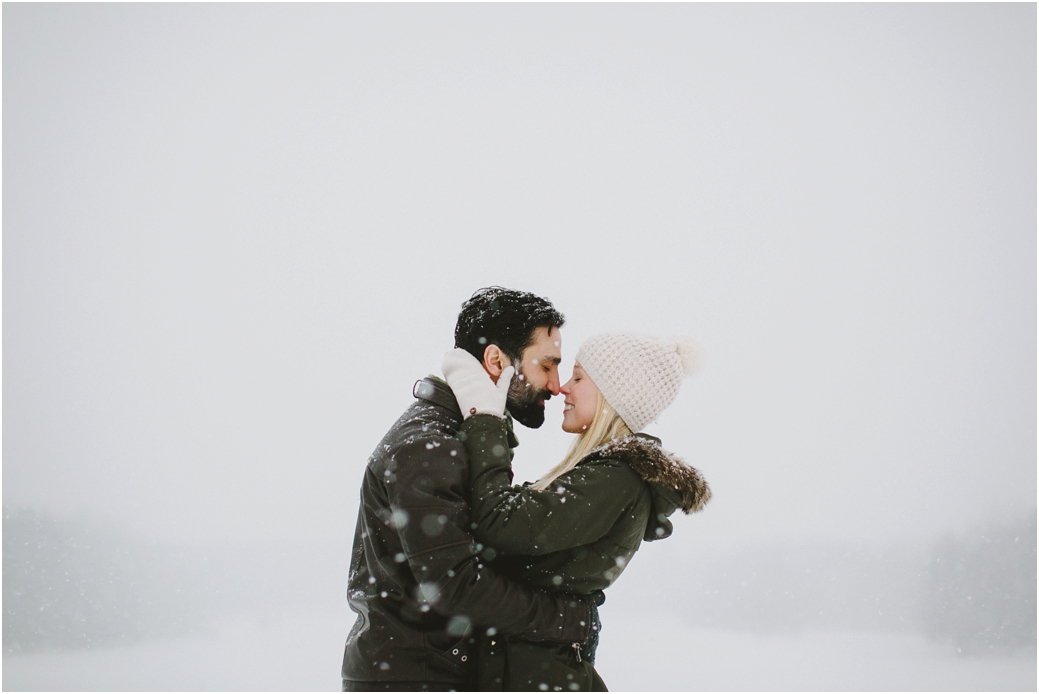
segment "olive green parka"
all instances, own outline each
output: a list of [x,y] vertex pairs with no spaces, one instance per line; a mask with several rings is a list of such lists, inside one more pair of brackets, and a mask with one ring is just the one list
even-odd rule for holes
[[[667,538],[674,528],[668,518],[678,507],[687,513],[701,510],[712,494],[699,472],[660,447],[659,439],[642,434],[620,437],[596,449],[542,492],[529,485],[512,486],[512,447],[516,442],[510,420],[488,415],[475,415],[464,422],[459,433],[468,453],[471,518],[474,536],[487,547],[484,554],[493,558],[493,568],[504,576],[533,586],[584,595],[611,586],[643,542]],[[606,689],[593,667],[594,653],[581,653],[580,647],[533,643],[492,634],[481,643],[477,667],[478,688],[486,690],[546,691],[590,691]]]
[[437,378],[426,378],[414,384],[414,401],[381,440],[369,460],[362,481],[348,585],[349,606],[358,614],[344,649],[342,675],[344,686],[443,689],[469,690],[473,685],[477,645],[473,636],[493,627],[499,633],[565,644],[587,637],[594,612],[586,602],[505,579],[488,567],[470,530],[472,524],[467,503],[469,470],[459,433],[463,418],[452,390]]

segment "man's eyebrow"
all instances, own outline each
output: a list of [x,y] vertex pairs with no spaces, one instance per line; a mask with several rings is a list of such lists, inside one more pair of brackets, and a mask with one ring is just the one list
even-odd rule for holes
[[543,363],[547,362],[558,366],[561,362],[561,358],[554,356],[547,356],[540,360]]

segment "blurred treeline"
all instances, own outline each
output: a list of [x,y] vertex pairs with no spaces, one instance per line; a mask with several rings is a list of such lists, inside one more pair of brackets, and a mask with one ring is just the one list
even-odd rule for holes
[[[965,655],[1036,650],[1036,513],[1032,514],[919,546],[807,543],[760,547],[675,557],[667,542],[656,543],[646,557],[635,560],[607,601],[610,609],[626,609],[624,593],[640,596],[632,609],[682,609],[697,626],[774,631],[827,628],[908,630],[923,633]],[[3,507],[3,643],[5,652],[118,645],[157,637],[199,633],[216,619],[245,616],[261,619],[295,603],[345,601],[347,547],[307,545],[190,547],[146,542],[110,523],[84,518],[60,518],[30,510]],[[660,550],[668,568],[659,570],[649,555]]]
[[1035,512],[1020,522],[980,529],[962,537],[946,537],[933,547],[927,568],[921,623],[928,636],[951,639],[962,653],[978,653],[999,650],[1036,649],[1037,589],[1036,577],[1037,521]]
[[899,545],[806,543],[756,547],[696,557],[679,572],[681,579],[672,583],[670,593],[680,595],[691,619],[696,625],[769,631],[814,628],[837,629],[890,629],[922,632],[935,641],[948,643],[960,655],[1036,650],[1036,576],[1037,524],[1035,510],[1030,515],[981,527],[925,545]]
[[181,548],[146,543],[126,534],[113,525],[95,521],[58,520],[47,514],[3,507],[3,652],[54,648],[111,645],[131,643],[147,637],[185,633],[203,625],[202,612],[193,605],[184,568],[191,560]]
[[[298,547],[288,544],[265,546],[193,545],[147,542],[107,520],[83,517],[62,518],[33,510],[3,506],[3,652],[118,646],[153,638],[206,632],[214,620],[245,615],[263,622],[286,606],[345,597],[345,572],[338,548]],[[320,566],[320,559],[330,559],[335,567]]]

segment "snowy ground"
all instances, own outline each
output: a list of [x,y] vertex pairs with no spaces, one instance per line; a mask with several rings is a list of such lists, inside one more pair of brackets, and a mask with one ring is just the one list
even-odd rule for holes
[[622,619],[605,626],[596,666],[612,691],[979,691],[1036,690],[1036,661],[1034,656],[977,660],[957,657],[917,635],[866,631],[782,633],[770,635],[714,629],[687,628],[673,619],[657,617],[658,629],[626,629]]
[[[877,632],[813,632],[764,635],[745,632],[690,628],[667,616],[655,615],[637,622],[618,614],[607,621],[599,654],[599,670],[613,691],[766,690],[1036,690],[1036,662],[1034,656],[974,660],[955,657],[946,650],[919,637]],[[243,621],[222,623],[210,635],[150,642],[138,646],[92,651],[3,656],[3,690],[217,690],[339,690],[338,670],[343,640],[352,618],[344,611],[310,609],[263,621]]]

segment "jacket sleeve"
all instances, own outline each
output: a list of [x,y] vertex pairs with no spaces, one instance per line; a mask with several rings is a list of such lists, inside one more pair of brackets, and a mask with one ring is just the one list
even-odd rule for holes
[[486,566],[479,555],[480,548],[468,531],[471,523],[465,496],[468,473],[464,447],[457,439],[440,437],[414,440],[404,444],[395,453],[385,482],[392,512],[384,521],[396,529],[406,554],[396,561],[407,561],[418,584],[415,599],[425,607],[447,617],[459,616],[474,625],[530,640],[566,643],[581,642],[590,634],[590,607],[583,601],[567,595],[537,590],[505,579]]
[[641,488],[630,468],[617,460],[581,466],[558,478],[548,490],[538,491],[529,486],[512,486],[512,452],[508,444],[508,431],[504,421],[491,415],[475,415],[466,420],[461,428],[469,464],[469,495],[475,537],[503,554],[540,555],[589,544],[605,536],[636,499]]

